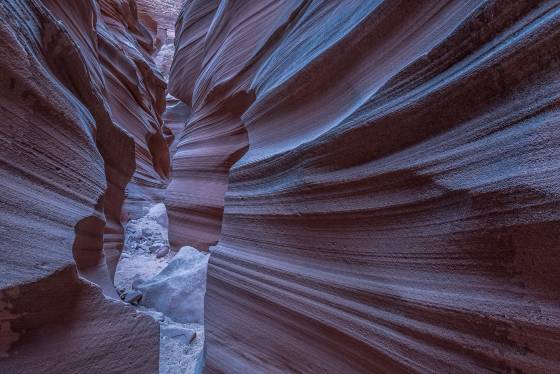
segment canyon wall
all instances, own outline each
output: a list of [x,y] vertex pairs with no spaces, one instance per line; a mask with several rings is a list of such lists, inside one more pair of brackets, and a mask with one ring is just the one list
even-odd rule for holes
[[174,46],[175,36],[175,23],[182,8],[186,0],[137,0],[138,13],[144,22],[152,26],[161,40],[161,45],[157,54],[154,59],[156,64],[163,75],[166,77],[168,76],[175,50]]
[[145,213],[144,207],[151,202],[162,201],[170,172],[168,146],[173,136],[170,130],[164,126],[162,116],[166,106],[165,96],[166,84],[163,76],[152,59],[152,54],[156,54],[161,46],[156,34],[139,22],[135,2],[128,0],[99,0],[103,22],[98,26],[99,52],[107,86],[108,102],[112,110],[112,119],[132,136],[136,146],[136,167],[130,183],[127,187],[123,220],[129,218],[137,218],[141,213]]
[[[8,0],[0,3],[0,155],[1,165],[0,228],[2,236],[0,271],[0,371],[8,373],[121,373],[126,372],[153,373],[158,371],[159,328],[156,322],[118,301],[111,279],[122,247],[121,219],[129,213],[134,214],[137,196],[161,195],[169,172],[168,144],[171,140],[160,117],[165,107],[165,84],[150,55],[156,50],[155,36],[138,19],[135,2],[131,0],[78,0],[69,2],[60,0]],[[130,201],[130,210],[121,211],[124,200]]]
[[209,372],[528,372],[555,372],[560,364],[560,251],[560,117],[557,85],[560,71],[560,7],[557,1],[318,1],[205,1],[191,0],[186,2],[177,25],[175,58],[170,74],[169,91],[192,109],[192,115],[179,141],[173,162],[174,176],[167,193],[171,240],[203,249],[220,240],[211,250],[206,301],[207,365]]

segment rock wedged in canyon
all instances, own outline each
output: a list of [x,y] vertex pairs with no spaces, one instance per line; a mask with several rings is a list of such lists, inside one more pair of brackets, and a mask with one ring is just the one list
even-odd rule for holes
[[296,1],[187,1],[177,22],[175,58],[170,71],[169,92],[192,109],[173,160],[173,179],[167,191],[170,242],[204,249],[218,241],[210,256],[206,302],[207,364],[208,372],[324,372],[337,373],[366,372],[556,372],[560,366],[560,255],[560,137],[557,84],[560,71],[560,4],[555,1]]
[[157,275],[134,287],[142,293],[141,305],[152,308],[167,315],[176,322],[187,323],[204,323],[204,298],[206,290],[206,274],[209,255],[191,247],[183,247]]

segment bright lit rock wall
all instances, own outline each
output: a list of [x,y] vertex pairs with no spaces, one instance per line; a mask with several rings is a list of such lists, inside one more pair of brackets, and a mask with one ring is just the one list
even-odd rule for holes
[[560,4],[556,1],[312,1],[191,1],[187,2],[178,23],[175,58],[170,77],[170,92],[192,108],[192,116],[181,138],[173,161],[174,177],[167,194],[171,240],[204,248],[219,239],[218,245],[210,251],[206,313],[208,372],[394,372],[556,372],[560,366],[560,313],[558,285],[560,281],[560,140],[558,78],[560,71]]

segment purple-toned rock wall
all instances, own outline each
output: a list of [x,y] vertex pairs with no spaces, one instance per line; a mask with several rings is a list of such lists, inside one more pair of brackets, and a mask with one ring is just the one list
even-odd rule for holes
[[[511,0],[363,0],[1,0],[0,13],[0,373],[158,373],[160,338],[158,323],[118,300],[112,280],[123,245],[122,222],[143,216],[147,207],[164,200],[169,216],[169,238],[174,250],[187,245],[210,253],[204,315],[207,358],[206,371],[212,373],[367,373],[454,372],[554,373],[560,371],[560,125],[558,78],[560,74],[560,5],[559,1]],[[187,295],[176,303],[160,300],[169,317],[189,308],[187,280],[189,257],[179,257],[171,269],[183,279],[170,285],[174,295]],[[173,367],[174,352],[165,352],[165,370]],[[148,304],[159,284],[145,290]]]
[[204,249],[217,242],[211,251],[206,302],[207,355],[209,372],[392,372],[556,372],[560,366],[560,265],[560,137],[557,78],[560,73],[560,9],[557,1],[514,1],[191,1],[187,1],[177,25],[175,58],[170,73],[169,92],[193,109],[173,159],[173,179],[167,191],[171,241]]
[[134,1],[82,0],[70,1],[50,0],[32,1],[8,0],[0,3],[0,188],[0,229],[2,240],[0,251],[0,373],[121,373],[126,372],[153,373],[158,371],[159,327],[156,322],[117,300],[112,278],[122,245],[122,207],[125,199],[133,201],[135,192],[158,186],[162,192],[170,168],[166,134],[161,117],[165,107],[165,84],[150,55],[155,51],[154,36],[139,22]]

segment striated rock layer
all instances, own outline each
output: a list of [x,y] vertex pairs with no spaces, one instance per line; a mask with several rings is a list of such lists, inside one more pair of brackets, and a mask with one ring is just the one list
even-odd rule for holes
[[121,209],[131,177],[135,186],[161,183],[169,172],[169,160],[161,117],[165,103],[165,86],[150,57],[154,44],[153,37],[138,20],[134,0],[105,1],[10,0],[0,2],[0,185],[0,231],[2,239],[0,252],[0,373],[121,373],[125,372],[152,373],[157,371],[159,347],[159,327],[151,318],[137,314],[132,308],[110,298],[117,297],[111,281],[122,244]]
[[[169,92],[192,109],[184,130],[180,135],[172,161],[173,171],[173,178],[166,191],[166,202],[170,222],[169,237],[171,245],[176,248],[188,244],[200,249],[206,249],[217,242],[219,236],[224,203],[224,195],[227,189],[229,169],[246,150],[248,144],[246,131],[241,122],[240,117],[252,99],[243,90],[236,86],[222,88],[229,91],[211,97],[210,93],[216,84],[231,74],[239,73],[246,55],[236,53],[237,48],[242,53],[244,46],[236,45],[236,41],[250,45],[259,34],[247,35],[245,29],[241,35],[233,35],[234,40],[218,50],[221,44],[205,44],[207,37],[219,38],[225,30],[216,30],[217,35],[207,35],[206,31],[211,25],[218,8],[218,1],[191,1],[186,3],[177,23],[176,51],[170,75]],[[205,55],[220,66],[205,67]],[[227,66],[220,69],[222,58],[226,59]],[[263,2],[262,6],[266,7],[267,3]],[[253,32],[261,30],[249,30]]]
[[107,87],[108,103],[112,110],[112,118],[115,123],[126,130],[135,142],[135,150],[136,168],[126,192],[125,215],[124,219],[143,215],[145,206],[163,199],[163,194],[170,172],[168,145],[172,139],[171,131],[164,126],[161,116],[165,109],[166,103],[165,98],[166,84],[163,77],[152,59],[152,55],[158,52],[158,43],[154,36],[138,19],[135,2],[130,0],[99,0],[103,24],[98,28],[99,52]]
[[170,239],[204,248],[219,238],[219,244],[211,250],[206,301],[207,365],[210,372],[529,372],[556,372],[560,366],[560,252],[560,119],[557,79],[560,73],[560,4],[556,1],[296,1],[192,1],[187,1],[177,25],[176,53],[170,76],[170,92],[192,108],[192,116],[180,140],[173,160],[174,176],[166,197],[170,218]]

